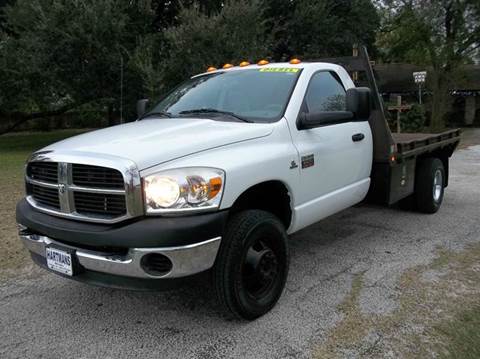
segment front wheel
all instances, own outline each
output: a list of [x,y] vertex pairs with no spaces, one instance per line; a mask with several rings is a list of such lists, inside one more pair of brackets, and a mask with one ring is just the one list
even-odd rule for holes
[[273,215],[267,212],[259,210],[247,210],[234,215],[227,225],[227,229],[220,248],[213,273],[216,292],[219,300],[226,309],[238,317],[251,320],[261,316],[267,312],[275,305],[282,293],[287,278],[289,263],[289,257],[286,232],[282,223]]

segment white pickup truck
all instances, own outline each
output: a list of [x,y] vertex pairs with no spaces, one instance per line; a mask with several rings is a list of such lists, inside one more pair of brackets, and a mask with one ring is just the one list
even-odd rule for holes
[[[229,65],[190,78],[144,113],[145,101],[139,101],[139,119],[134,122],[83,134],[49,146],[33,154],[26,165],[26,197],[18,203],[16,215],[21,238],[36,263],[62,276],[89,283],[114,287],[138,289],[167,288],[200,275],[209,275],[221,303],[240,318],[255,319],[273,308],[283,291],[289,267],[288,235],[366,199],[387,204],[400,201],[429,214],[438,211],[448,179],[448,160],[459,141],[459,130],[436,134],[391,135],[386,123],[382,106],[366,51],[362,49],[357,57],[331,59],[327,62],[300,62]],[[368,87],[356,87],[347,71],[366,76]]]

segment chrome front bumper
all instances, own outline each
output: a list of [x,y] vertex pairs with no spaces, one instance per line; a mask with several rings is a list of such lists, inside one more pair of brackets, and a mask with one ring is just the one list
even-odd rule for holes
[[[57,242],[49,237],[36,234],[31,234],[20,229],[20,237],[27,249],[33,253],[45,257],[46,249],[47,245],[55,245],[74,250],[79,263],[84,268],[88,270],[120,276],[149,279],[172,278],[184,277],[205,271],[213,266],[221,241],[221,237],[213,238],[202,242],[189,245],[176,247],[152,248],[130,248],[126,255],[111,254],[87,250]],[[142,256],[153,253],[162,254],[170,259],[172,263],[172,268],[168,273],[161,275],[151,275],[144,270],[141,265]]]

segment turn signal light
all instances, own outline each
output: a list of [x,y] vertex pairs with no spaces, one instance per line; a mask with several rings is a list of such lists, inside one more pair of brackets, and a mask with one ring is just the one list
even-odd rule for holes
[[294,58],[292,59],[291,59],[289,63],[292,64],[297,64],[301,63],[301,60],[297,59],[298,58]]
[[228,63],[224,65],[223,64],[223,69],[226,69],[234,67],[235,66],[229,63]]
[[269,61],[268,61],[264,59],[260,60],[257,64],[257,65],[261,66],[269,64]]
[[249,65],[251,64],[247,61],[242,61],[239,65],[240,67],[244,67]]
[[209,184],[210,191],[208,195],[209,200],[210,199],[216,196],[220,191],[222,187],[222,179],[219,177],[215,177],[210,179]]

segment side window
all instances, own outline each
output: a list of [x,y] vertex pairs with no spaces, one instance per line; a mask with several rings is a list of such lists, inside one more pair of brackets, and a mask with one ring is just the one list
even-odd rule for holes
[[313,75],[310,81],[305,98],[306,105],[309,112],[336,111],[346,111],[346,91],[335,73],[327,71],[322,71]]

